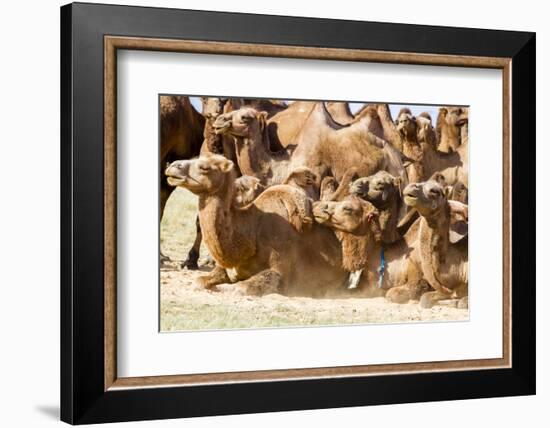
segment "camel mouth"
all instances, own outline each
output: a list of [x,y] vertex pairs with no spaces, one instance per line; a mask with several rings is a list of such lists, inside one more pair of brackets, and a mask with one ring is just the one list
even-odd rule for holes
[[215,123],[213,126],[215,134],[219,135],[222,134],[223,134],[229,131],[231,127],[231,122],[226,122],[222,124]]
[[417,196],[409,194],[405,194],[403,197],[405,203],[408,205],[412,206],[416,204],[419,198]]
[[323,208],[315,207],[314,205],[313,210],[313,214],[314,218],[317,222],[321,224],[326,222],[330,220],[332,215]]
[[168,184],[175,187],[179,186],[187,182],[186,178],[169,176],[168,175],[167,180]]

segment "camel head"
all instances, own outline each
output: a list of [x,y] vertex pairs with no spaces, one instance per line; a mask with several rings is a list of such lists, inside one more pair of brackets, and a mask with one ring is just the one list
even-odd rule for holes
[[447,185],[447,180],[444,175],[440,172],[435,172],[429,179],[429,181],[434,181],[440,184],[445,189],[445,193],[448,200],[455,200],[459,201],[463,203],[467,203],[468,197],[468,188],[462,181],[458,181],[451,185]]
[[413,183],[407,185],[403,192],[403,198],[405,203],[409,206],[416,209],[422,216],[430,218],[440,212],[447,203],[447,199],[444,187],[436,181],[425,181],[427,182]]
[[255,200],[257,196],[264,191],[266,187],[262,185],[260,180],[254,176],[243,175],[235,180],[235,206],[240,207],[247,205]]
[[[342,266],[346,271],[358,273],[353,282],[357,282],[361,270],[366,267],[370,256],[372,244],[381,240],[381,231],[379,223],[378,211],[372,204],[354,196],[350,196],[341,201],[318,201],[313,204],[313,212],[316,222],[332,229],[342,245]],[[356,285],[350,287],[354,288]]]
[[183,160],[175,161],[168,165],[165,171],[168,183],[172,186],[177,186],[185,188],[196,194],[210,194],[214,193],[220,189],[226,181],[234,166],[233,162],[221,155],[208,155],[190,160]]
[[316,222],[338,231],[344,232],[356,235],[365,235],[370,231],[374,233],[376,239],[380,240],[380,228],[378,222],[378,210],[369,202],[353,196],[351,196],[341,201],[318,201],[313,204],[313,212]]
[[244,107],[237,110],[218,116],[213,125],[214,129],[217,134],[228,134],[237,137],[246,138],[250,138],[256,135],[261,135],[265,129],[267,116],[267,112],[260,112],[253,108],[249,107]]
[[411,110],[407,108],[402,108],[399,112],[395,123],[397,130],[403,137],[407,138],[416,137],[416,128],[417,127],[416,118],[412,114]]
[[398,197],[400,192],[401,180],[400,178],[396,177],[385,171],[378,171],[377,173],[368,177],[363,177],[356,180],[350,185],[350,193],[372,203],[379,209],[387,205],[393,198]]
[[440,140],[439,150],[446,153],[456,151],[460,143],[461,127],[468,123],[469,111],[468,107],[440,107],[436,125]]
[[433,126],[431,116],[426,112],[422,112],[416,119],[416,135],[418,143],[425,143],[431,146],[434,150],[437,149],[437,139],[434,127]]
[[208,97],[200,97],[202,104],[202,115],[207,119],[215,119],[223,113],[224,107],[228,100],[228,98]]
[[428,219],[441,219],[445,216],[449,216],[449,239],[451,243],[456,243],[468,235],[468,206],[460,201],[452,200],[448,200],[446,189],[440,184],[435,181],[425,181],[427,182],[409,184],[403,191],[404,202],[409,206],[413,208],[422,216]]

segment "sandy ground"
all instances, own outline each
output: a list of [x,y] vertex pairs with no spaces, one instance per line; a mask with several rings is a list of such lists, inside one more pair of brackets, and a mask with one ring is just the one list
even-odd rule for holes
[[[218,286],[219,291],[211,291],[205,290],[195,284],[196,277],[209,269],[204,267],[199,272],[180,268],[178,262],[172,262],[161,270],[160,280],[161,294],[161,331],[240,328],[260,328],[264,327],[378,323],[397,323],[427,321],[456,321],[468,319],[468,310],[443,305],[427,309],[420,308],[417,301],[402,305],[390,303],[383,298],[363,298],[348,296],[345,289],[341,298],[317,299],[302,297],[287,297],[275,294],[258,297],[239,295],[231,284]],[[194,239],[196,204],[196,197],[188,192],[178,189],[169,200],[161,226],[161,244],[164,252],[174,260],[183,260]],[[208,250],[203,246],[199,263],[204,263]]]

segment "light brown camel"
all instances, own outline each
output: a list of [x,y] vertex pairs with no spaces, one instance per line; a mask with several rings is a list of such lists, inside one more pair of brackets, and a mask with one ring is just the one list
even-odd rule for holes
[[[160,160],[159,164],[160,180],[160,219],[162,219],[166,202],[173,189],[166,182],[164,175],[164,169],[166,164],[178,159],[195,157],[199,154],[203,138],[203,130],[205,122],[204,117],[194,109],[187,96],[166,96],[162,95],[160,99]],[[189,265],[196,265],[198,254],[193,247],[188,255]],[[165,262],[169,259],[161,253],[161,261]]]
[[384,141],[369,132],[368,127],[370,119],[366,117],[347,126],[343,126],[334,122],[323,103],[316,103],[314,109],[309,114],[296,139],[296,147],[293,152],[289,149],[271,153],[269,149],[269,138],[265,128],[265,113],[249,109],[243,109],[219,116],[214,125],[216,132],[230,134],[236,139],[238,165],[243,173],[258,177],[266,185],[281,183],[289,172],[299,167],[309,167],[317,177],[317,187],[325,175],[332,175],[339,181],[347,169],[356,166],[358,175],[369,175],[381,169],[386,170],[399,177],[406,183],[406,175],[403,165],[402,154]]
[[422,183],[414,183],[407,186],[403,193],[404,200],[406,204],[416,209],[420,214],[418,237],[419,243],[420,264],[423,276],[435,291],[427,293],[422,296],[421,303],[422,307],[430,307],[438,301],[452,297],[461,298],[460,306],[467,307],[468,283],[468,244],[467,240],[468,226],[468,206],[456,201],[449,201],[442,186],[432,180]]
[[316,225],[300,230],[303,220],[299,215],[307,197],[302,189],[287,185],[279,185],[268,188],[250,204],[242,208],[234,208],[235,176],[233,163],[219,154],[194,159],[174,162],[166,170],[168,184],[186,188],[199,196],[199,216],[205,243],[218,266],[199,280],[204,287],[211,288],[218,284],[230,282],[226,269],[231,269],[237,282],[234,287],[248,294],[262,294],[276,292],[291,294],[307,293],[313,295],[343,282],[347,274],[341,267],[341,249],[331,230]]
[[258,177],[263,185],[268,186],[282,183],[289,173],[290,155],[290,150],[284,149],[273,153],[269,147],[269,139],[266,124],[267,113],[258,111],[250,107],[245,107],[238,110],[223,114],[217,118],[213,125],[216,133],[230,136],[234,138],[238,166],[243,174]]
[[467,307],[467,283],[468,271],[467,240],[464,239],[467,234],[467,206],[455,201],[447,201],[443,188],[437,182],[429,181],[424,183],[414,183],[407,186],[404,192],[406,202],[417,209],[423,215],[411,227],[402,239],[390,245],[386,245],[382,254],[382,246],[370,232],[366,225],[372,221],[372,215],[365,214],[360,208],[359,198],[351,196],[341,201],[319,201],[314,204],[314,213],[316,221],[333,229],[341,242],[343,249],[343,263],[351,273],[349,282],[353,285],[360,281],[360,287],[368,295],[376,295],[387,288],[386,298],[397,303],[405,303],[410,300],[420,298],[421,307],[431,307],[440,300],[454,298],[462,298],[457,302],[460,307]]
[[[239,109],[246,106],[253,108],[259,111],[263,111],[267,112],[267,119],[286,110],[287,106],[284,102],[277,100],[218,97],[200,97],[202,104],[203,114],[207,120],[208,139],[205,131],[205,141],[206,147],[202,150],[201,154],[213,153],[222,154],[234,161],[236,159],[234,154],[235,150],[232,139],[225,141],[222,135],[215,133],[212,127],[212,123],[219,115]],[[281,148],[277,138],[274,137],[272,150],[277,150]]]

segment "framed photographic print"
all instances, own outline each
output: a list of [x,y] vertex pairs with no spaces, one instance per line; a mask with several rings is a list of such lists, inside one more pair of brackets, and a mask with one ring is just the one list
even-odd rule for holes
[[61,183],[62,189],[61,420],[75,424],[535,394],[535,35],[531,33],[75,3],[61,8]]

